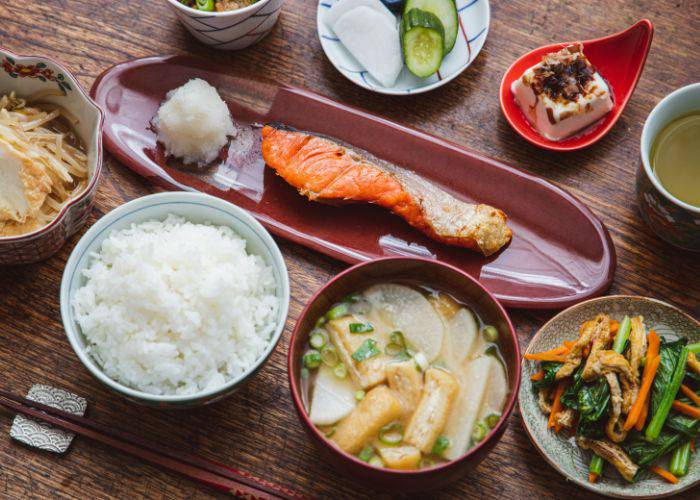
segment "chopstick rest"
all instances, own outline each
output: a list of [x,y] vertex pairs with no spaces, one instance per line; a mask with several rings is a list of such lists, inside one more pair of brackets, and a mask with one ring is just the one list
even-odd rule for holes
[[[75,435],[74,433],[57,428],[44,422],[40,422],[22,415],[17,414],[10,429],[10,436],[14,439],[35,448],[61,454],[67,451]],[[80,416],[84,416],[87,406],[87,400],[70,392],[47,385],[35,384],[30,389],[26,398]]]

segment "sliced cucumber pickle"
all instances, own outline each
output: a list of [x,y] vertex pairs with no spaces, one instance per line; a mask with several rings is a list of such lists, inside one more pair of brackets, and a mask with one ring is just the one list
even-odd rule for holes
[[415,75],[422,78],[430,76],[439,70],[444,54],[444,28],[438,17],[431,13],[417,9],[413,9],[404,13],[401,24],[401,36],[405,62],[408,69]]
[[438,17],[442,24],[444,29],[444,53],[445,55],[451,51],[455,44],[458,33],[458,13],[455,0],[406,0],[404,8],[404,14],[413,9],[419,9],[423,11],[431,13]]

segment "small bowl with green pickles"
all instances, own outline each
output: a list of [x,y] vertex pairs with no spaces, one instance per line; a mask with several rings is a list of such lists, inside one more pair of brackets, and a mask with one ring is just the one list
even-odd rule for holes
[[[682,391],[674,391],[671,383],[676,361],[682,357],[681,351],[700,353],[700,322],[674,306],[652,298],[619,295],[592,299],[576,305],[556,315],[535,334],[526,350],[521,366],[523,383],[519,392],[518,400],[524,427],[532,442],[548,463],[568,480],[583,488],[605,496],[620,498],[660,498],[680,493],[697,485],[700,481],[700,459],[692,453],[685,467],[671,461],[681,459],[683,449],[700,434],[700,421],[687,418],[672,407],[665,415],[660,409],[662,399],[687,401]],[[556,393],[556,379],[548,385],[535,382],[550,369],[555,371],[561,367],[554,364],[546,366],[541,362],[527,359],[536,353],[555,350],[565,342],[578,340],[583,323],[593,320],[603,313],[619,323],[617,330],[611,329],[614,336],[608,349],[624,353],[625,357],[630,357],[632,342],[625,318],[641,317],[647,335],[653,330],[660,339],[659,362],[649,393],[653,400],[639,432],[633,426],[620,446],[638,470],[631,481],[626,481],[611,462],[601,461],[589,450],[585,450],[577,445],[577,436],[586,436],[588,432],[580,426],[582,412],[577,412],[578,420],[571,430],[564,428],[558,433],[548,426],[548,417],[539,406],[539,388]],[[678,368],[683,384],[700,394],[700,376],[694,371],[685,357],[685,365]],[[610,403],[608,398],[603,405],[608,407],[600,412],[599,429],[600,436],[591,439],[608,440],[605,427],[610,417]],[[667,471],[681,469],[675,484],[665,480],[651,470],[655,465]],[[597,476],[592,483],[588,478],[593,462]],[[567,409],[566,398],[562,397],[562,411]],[[589,406],[598,410],[601,405],[596,403]],[[640,373],[648,360],[643,358]],[[573,379],[563,384],[569,388]],[[623,413],[621,422],[625,422],[627,415]],[[577,395],[580,400],[583,385]],[[598,461],[603,469],[597,467]]]

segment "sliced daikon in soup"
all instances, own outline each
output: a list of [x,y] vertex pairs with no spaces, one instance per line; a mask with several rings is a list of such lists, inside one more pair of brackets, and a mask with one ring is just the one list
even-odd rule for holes
[[444,329],[442,321],[429,301],[419,292],[409,287],[396,284],[383,284],[374,286],[366,291],[365,295],[369,301],[377,310],[384,321],[402,333],[410,348],[417,352],[422,352],[430,363],[437,358],[441,349]]
[[439,358],[443,360],[446,367],[454,372],[460,370],[464,362],[474,351],[478,343],[479,328],[476,319],[470,310],[458,303],[447,294],[441,293],[430,297],[430,301],[444,323],[444,335]]
[[489,356],[493,361],[491,365],[490,379],[479,416],[479,421],[484,421],[490,415],[501,415],[505,404],[508,391],[506,371],[501,361],[492,356]]
[[498,361],[491,356],[483,356],[468,362],[459,375],[460,389],[457,398],[447,422],[443,433],[450,441],[450,445],[442,456],[449,460],[453,460],[465,453],[470,446],[472,431],[480,412],[491,376],[493,363]]
[[311,421],[316,425],[332,425],[348,415],[356,406],[355,394],[357,387],[349,377],[340,378],[333,373],[333,369],[321,364],[318,370],[313,391],[309,416]]

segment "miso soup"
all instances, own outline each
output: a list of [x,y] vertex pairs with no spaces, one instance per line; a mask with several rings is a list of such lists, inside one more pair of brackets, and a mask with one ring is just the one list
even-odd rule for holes
[[700,111],[679,118],[673,121],[662,130],[655,139],[650,156],[651,166],[655,174],[663,186],[675,197],[689,204],[700,207]]
[[341,450],[378,467],[407,470],[425,468],[457,458],[483,439],[500,420],[508,393],[507,373],[500,355],[498,331],[495,327],[483,324],[470,308],[443,292],[402,284],[388,283],[372,286],[339,302],[318,319],[303,357],[302,388],[304,403],[311,421]]

